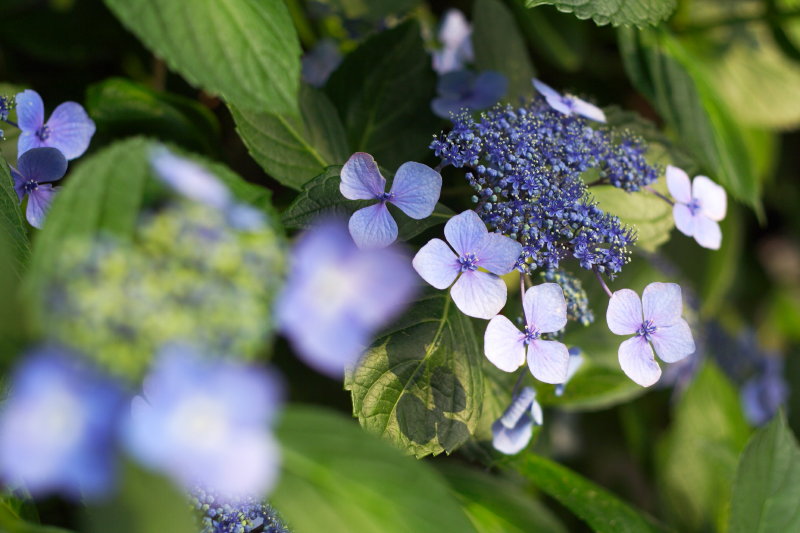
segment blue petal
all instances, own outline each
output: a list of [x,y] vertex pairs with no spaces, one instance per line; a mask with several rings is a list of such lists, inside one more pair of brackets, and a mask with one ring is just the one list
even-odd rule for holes
[[49,130],[49,136],[45,141],[48,145],[59,149],[69,161],[81,156],[88,147],[96,129],[95,124],[90,118],[82,106],[74,102],[66,102],[59,105],[54,111],[47,122]]
[[336,69],[342,61],[342,56],[335,41],[329,38],[326,38],[319,41],[315,47],[303,56],[302,61],[302,80],[314,87],[322,87],[330,76]]
[[437,93],[441,96],[445,96],[462,97],[470,93],[475,80],[475,76],[471,71],[465,70],[458,70],[460,71],[449,72],[439,77],[437,84]]
[[40,185],[37,189],[29,193],[26,214],[27,219],[32,226],[41,229],[44,223],[45,218],[57,190],[50,185]]
[[45,147],[48,146],[46,142],[41,141],[34,131],[23,131],[18,138],[18,145],[17,156],[18,158],[28,151],[35,148]]
[[490,71],[486,71],[477,76],[473,84],[471,97],[468,101],[470,109],[480,110],[491,106],[500,100],[505,95],[508,85],[508,81],[505,76],[497,72]]
[[446,96],[433,99],[431,103],[431,109],[435,115],[449,120],[452,116],[457,115],[463,110],[467,108],[464,101],[460,96],[456,97],[452,96]]
[[340,192],[346,198],[351,200],[368,199],[376,199],[385,191],[386,181],[380,172],[374,159],[369,153],[357,152],[350,157],[341,170]]
[[61,179],[66,172],[68,164],[66,158],[58,149],[46,147],[30,149],[18,158],[18,168],[19,172],[25,179],[39,183],[51,182]]
[[526,413],[515,427],[510,429],[504,426],[500,420],[494,422],[492,427],[493,437],[493,447],[502,453],[509,455],[513,455],[525,449],[531,440],[533,432],[533,420],[530,414]]
[[44,123],[44,104],[39,94],[35,91],[28,89],[16,95],[16,99],[17,107],[16,106],[18,125],[22,131],[35,133]]
[[506,236],[501,235],[497,233],[488,233],[485,238],[481,247],[474,251],[478,260],[476,264],[497,275],[503,275],[512,271],[516,263],[522,252],[522,245],[518,242]]
[[351,236],[358,247],[363,249],[374,248],[383,248],[390,245],[397,239],[398,231],[397,225],[389,212],[385,203],[380,202],[374,205],[360,209],[351,216],[348,226]]
[[422,219],[431,215],[439,198],[442,185],[442,179],[440,174],[431,168],[423,164],[414,162],[406,162],[400,166],[395,175],[391,191],[393,195],[390,201],[410,217],[416,219]]

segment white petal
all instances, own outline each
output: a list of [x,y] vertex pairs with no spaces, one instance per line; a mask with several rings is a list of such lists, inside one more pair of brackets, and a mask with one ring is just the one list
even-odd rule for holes
[[489,361],[498,368],[506,372],[513,372],[525,363],[525,349],[522,334],[509,319],[502,315],[498,315],[491,319],[487,326],[484,337],[484,352]]
[[572,108],[574,112],[586,118],[596,121],[604,123],[606,122],[606,117],[602,109],[579,98],[575,97],[572,97]]
[[727,199],[725,189],[705,176],[696,176],[693,181],[692,190],[692,196],[700,201],[701,209],[702,213],[712,220],[719,221],[725,217],[727,205]]
[[675,203],[673,207],[673,216],[676,227],[680,232],[689,237],[693,236],[695,231],[695,217],[687,205],[680,203]]
[[455,250],[457,254],[462,255],[466,253],[475,253],[481,249],[488,234],[488,231],[484,223],[476,212],[471,210],[467,210],[449,219],[445,226],[444,233],[448,242]]
[[642,305],[639,296],[635,291],[628,289],[623,289],[615,291],[610,299],[607,311],[607,322],[610,330],[617,335],[628,335],[636,333],[642,325],[643,319]]
[[520,421],[518,425],[511,429],[506,428],[499,420],[494,422],[492,427],[493,437],[492,443],[494,448],[504,454],[511,455],[518,453],[527,447],[531,439],[533,432],[533,421],[531,415],[527,414]]
[[656,331],[651,335],[651,340],[660,359],[668,363],[672,363],[681,360],[695,352],[695,344],[690,327],[685,320],[681,319],[669,327],[658,327]]
[[467,271],[462,274],[451,289],[451,296],[457,307],[466,315],[487,320],[498,314],[506,302],[507,292],[506,286],[502,279],[492,274],[479,271]]
[[457,258],[448,245],[443,241],[439,239],[433,239],[421,248],[412,261],[412,265],[419,275],[428,283],[438,289],[445,289],[451,285],[460,271],[460,267]]
[[661,374],[661,370],[654,358],[653,351],[649,344],[644,337],[638,336],[625,341],[620,345],[618,353],[619,361],[622,369],[626,375],[636,383],[647,388],[659,380]]
[[705,248],[716,250],[720,249],[722,237],[721,229],[718,223],[704,216],[700,215],[695,218],[695,230],[694,237],[698,244]]
[[544,333],[549,333],[561,330],[567,324],[567,304],[561,287],[555,283],[544,283],[527,289],[523,301],[523,307],[527,324]]
[[656,327],[669,326],[681,320],[682,308],[682,295],[681,288],[678,284],[672,283],[667,283],[655,282],[648,285],[644,290],[642,295],[643,311],[644,319],[651,320]]
[[569,363],[569,353],[567,347],[563,344],[556,341],[535,340],[529,343],[527,357],[529,367],[534,377],[539,380],[546,383],[557,384],[563,383],[567,378]]
[[666,176],[667,186],[670,193],[675,200],[680,203],[687,204],[691,202],[692,198],[691,182],[686,172],[679,168],[668,164],[666,171]]

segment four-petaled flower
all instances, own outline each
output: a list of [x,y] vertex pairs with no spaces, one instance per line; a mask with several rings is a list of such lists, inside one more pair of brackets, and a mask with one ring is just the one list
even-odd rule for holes
[[508,84],[507,78],[498,72],[487,71],[476,74],[466,69],[445,74],[440,77],[437,84],[437,91],[439,96],[432,101],[431,106],[434,113],[443,118],[447,118],[458,113],[463,110],[470,111],[485,109],[496,103],[505,95]]
[[432,54],[434,71],[441,75],[450,72],[460,70],[469,62],[473,60],[474,54],[471,39],[472,28],[462,11],[455,9],[449,9],[445,14],[439,31],[438,38],[442,45],[442,49],[434,50]]
[[550,106],[555,110],[563,114],[568,115],[577,114],[592,120],[605,123],[606,117],[603,111],[598,107],[572,95],[563,95],[537,79],[533,79],[532,82],[537,91],[542,95]]
[[541,406],[536,400],[536,391],[530,387],[525,387],[514,397],[511,404],[500,418],[492,424],[493,442],[493,447],[502,453],[512,455],[522,451],[529,443],[533,433],[533,427],[543,425],[543,415]]
[[644,290],[641,300],[635,291],[628,289],[622,289],[613,293],[607,311],[607,323],[613,333],[619,335],[636,335],[620,344],[618,355],[622,370],[637,384],[647,387],[657,382],[661,374],[661,369],[655,360],[651,343],[660,359],[667,363],[674,363],[695,352],[695,345],[689,325],[682,317],[682,298],[680,286],[676,284],[655,282],[648,285]]
[[67,161],[61,152],[54,148],[35,148],[19,156],[16,169],[11,166],[11,173],[14,183],[14,188],[21,203],[27,194],[28,201],[26,212],[26,217],[30,224],[37,228],[41,228],[57,189],[48,183],[61,179],[67,171]]
[[692,182],[682,169],[672,166],[668,166],[666,171],[667,185],[670,193],[675,200],[673,214],[676,226],[686,236],[693,237],[703,247],[716,250],[720,248],[722,236],[718,222],[725,218],[727,203],[725,190],[706,176],[696,176]]
[[574,347],[569,349],[569,365],[566,379],[563,383],[557,384],[554,391],[556,396],[562,396],[568,383],[581,367],[584,361],[581,349],[576,347]]
[[352,238],[360,248],[381,248],[389,245],[396,240],[398,233],[397,224],[388,210],[387,203],[392,203],[410,217],[416,219],[424,219],[432,214],[441,191],[442,179],[440,174],[426,165],[414,162],[407,162],[401,165],[396,172],[390,192],[385,192],[386,180],[381,174],[374,159],[370,154],[358,152],[351,156],[342,168],[341,175],[340,191],[343,196],[351,200],[378,200],[377,204],[357,210],[351,217],[348,225]]
[[513,372],[525,363],[527,345],[527,362],[534,377],[546,383],[557,384],[567,381],[570,355],[567,348],[563,343],[540,339],[541,334],[555,332],[564,328],[567,322],[567,304],[560,286],[554,283],[544,283],[527,289],[523,299],[523,306],[526,322],[523,333],[505,316],[498,315],[489,322],[484,336],[484,350],[488,360],[504,372]]
[[450,293],[457,307],[465,314],[473,317],[487,319],[494,317],[506,303],[507,291],[505,283],[498,276],[508,273],[513,269],[523,247],[512,239],[497,233],[489,233],[480,217],[473,211],[468,210],[451,218],[445,225],[444,235],[455,252],[441,239],[433,239],[420,249],[413,260],[413,267],[426,282],[438,289],[446,289],[452,284]]
[[53,147],[61,151],[67,160],[72,160],[82,155],[86,150],[95,131],[95,123],[91,120],[82,106],[74,102],[65,102],[56,107],[49,119],[45,122],[43,101],[38,93],[32,90],[26,90],[16,95],[18,124],[21,132],[18,142],[18,157],[31,149],[39,147]]

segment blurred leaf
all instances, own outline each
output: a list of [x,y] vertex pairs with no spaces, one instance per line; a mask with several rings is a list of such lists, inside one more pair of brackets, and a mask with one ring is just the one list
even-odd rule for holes
[[219,140],[219,125],[215,117],[209,110],[193,100],[165,92],[157,92],[143,85],[121,78],[111,78],[89,87],[87,91],[87,111],[98,125],[98,135],[105,138],[122,137],[139,134],[156,136],[165,141],[171,141],[181,145],[188,149],[209,153],[216,153]]
[[10,263],[9,265],[17,277],[21,277],[30,255],[30,244],[28,236],[28,224],[22,211],[18,197],[14,187],[8,164],[3,160],[0,164],[0,231],[7,240]]
[[[674,224],[671,205],[654,195],[643,192],[631,193],[610,185],[602,185],[590,188],[590,192],[598,202],[600,208],[619,217],[622,222],[636,229],[638,237],[635,245],[647,251],[653,251],[669,239]],[[660,192],[666,193],[666,188],[663,182],[658,182],[652,187]]]
[[484,391],[482,368],[483,356],[471,321],[455,307],[447,291],[428,291],[377,340],[362,358],[358,366],[345,377],[345,388],[352,393],[353,413],[366,429],[391,441],[406,451],[419,457],[453,451],[466,441],[474,431],[479,420]]
[[541,55],[549,62],[561,70],[569,72],[575,72],[582,66],[586,45],[585,26],[581,21],[552,10],[528,9],[524,4],[526,0],[506,0],[506,4],[513,14],[532,50]]
[[28,523],[22,520],[12,508],[4,501],[0,501],[0,531],[3,533],[70,533],[68,530],[59,528]]
[[520,97],[530,97],[533,91],[531,81],[535,74],[523,37],[512,14],[500,0],[475,0],[472,13],[473,27],[472,40],[475,53],[475,66],[479,71],[488,70],[502,73],[508,80],[508,90],[505,96],[505,100],[516,103]]
[[268,174],[284,185],[299,190],[312,178],[329,166],[343,164],[349,156],[345,131],[337,112],[325,94],[304,84],[300,89],[299,99],[301,114],[300,118],[278,113],[264,113],[242,112],[233,106],[229,106],[239,134],[252,156]]
[[351,151],[369,152],[384,166],[395,168],[407,160],[420,161],[429,156],[428,146],[439,122],[430,109],[430,102],[435,94],[435,77],[431,69],[429,56],[424,48],[418,23],[412,20],[387,31],[381,32],[363,42],[360,47],[348,55],[326,84],[326,90],[344,122]]
[[515,461],[515,469],[541,490],[558,501],[589,525],[594,531],[602,533],[632,533],[664,531],[664,528],[644,513],[633,508],[608,491],[565,467],[535,454],[525,454]]
[[636,26],[655,25],[669,17],[675,9],[676,5],[675,0],[526,0],[526,6],[533,7],[544,5],[553,5],[560,11],[572,13],[581,20],[590,18],[598,25],[612,24],[614,26]]
[[345,18],[352,19],[366,19],[371,21],[382,22],[387,16],[395,14],[400,15],[410,11],[415,5],[419,4],[419,0],[330,0],[331,5],[344,14]]
[[245,109],[297,114],[297,94],[299,86],[301,49],[288,11],[283,0],[196,0],[189,2],[182,0],[105,0],[106,4],[122,22],[157,55],[164,58],[169,66],[177,71],[192,84],[221,95],[228,103]]
[[295,533],[342,533],[365,532],[398,533],[441,533],[447,531],[470,533],[475,531],[441,477],[426,464],[403,456],[398,450],[361,430],[354,422],[337,413],[316,408],[295,406],[284,410],[277,434],[282,445],[283,469],[279,484],[269,499]]
[[787,425],[783,414],[776,415],[771,423],[757,432],[749,441],[740,460],[734,484],[731,505],[729,528],[729,533],[772,532],[800,531],[800,454],[797,442]]

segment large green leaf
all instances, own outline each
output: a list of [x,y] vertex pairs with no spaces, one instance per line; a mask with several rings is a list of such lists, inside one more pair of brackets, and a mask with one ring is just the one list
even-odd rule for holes
[[420,457],[445,451],[450,453],[466,441],[474,431],[479,420],[484,390],[482,368],[483,356],[470,320],[457,309],[446,291],[426,293],[378,339],[365,354],[357,367],[349,372],[345,380],[345,388],[351,391],[354,414],[366,429],[391,441],[408,452]]
[[733,487],[729,526],[729,533],[778,532],[800,531],[800,449],[783,416],[779,414],[769,425],[758,431],[748,443],[741,458]]
[[427,464],[402,455],[398,450],[361,430],[353,421],[331,411],[296,406],[285,409],[277,432],[282,446],[283,468],[279,484],[270,497],[271,502],[295,533],[341,533],[364,532],[399,533],[441,533],[447,531],[471,533],[475,530],[451,494],[447,485]]
[[3,533],[72,533],[67,530],[59,528],[33,524],[26,522],[19,517],[13,509],[4,502],[0,501],[0,530]]
[[[670,233],[674,225],[672,207],[665,201],[653,195],[644,192],[630,193],[610,185],[604,185],[591,188],[591,193],[604,211],[618,216],[622,222],[636,229],[637,235],[636,245],[648,251],[653,251],[669,239]],[[662,182],[654,187],[666,194],[666,188]]]
[[542,5],[552,5],[561,11],[573,13],[580,19],[586,19],[590,18],[598,25],[611,24],[615,26],[636,26],[655,25],[669,17],[676,7],[676,0],[526,0],[526,6],[531,7]]
[[17,276],[21,276],[30,256],[30,243],[28,237],[27,223],[22,212],[17,194],[14,187],[8,164],[4,161],[0,161],[0,230],[7,239],[7,250],[11,259],[10,264]]
[[108,6],[127,28],[137,35],[156,55],[164,58],[169,66],[177,71],[191,83],[221,96],[230,104],[246,109],[291,113],[297,113],[297,94],[299,86],[301,49],[288,10],[282,0],[121,0],[105,0]]
[[232,105],[231,110],[240,136],[254,159],[262,166],[265,171],[282,184],[300,190],[305,183],[331,165],[342,165],[349,156],[345,131],[337,112],[325,94],[315,89],[303,85],[299,94],[301,117],[277,113],[241,111]]
[[382,32],[368,39],[357,49],[348,55],[327,83],[326,90],[344,122],[351,150],[371,153],[384,167],[395,168],[409,160],[422,160],[429,155],[428,146],[439,122],[430,110],[430,101],[435,93],[435,78],[430,66],[430,58],[423,45],[418,24],[412,20],[388,31]]

